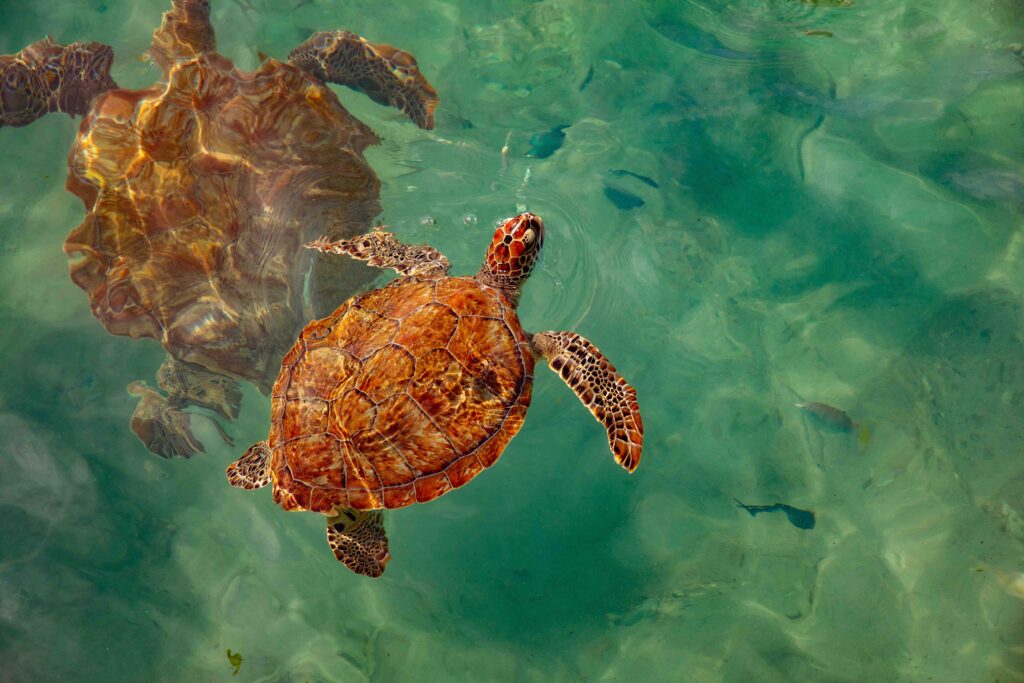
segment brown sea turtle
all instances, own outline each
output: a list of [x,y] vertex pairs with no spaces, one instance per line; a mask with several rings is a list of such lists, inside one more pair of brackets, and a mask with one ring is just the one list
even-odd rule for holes
[[268,58],[252,73],[242,72],[216,51],[208,0],[175,0],[154,34],[149,54],[162,73],[158,83],[144,91],[119,89],[109,75],[113,50],[99,43],[59,45],[45,38],[12,56],[0,56],[0,126],[22,126],[51,111],[85,115],[69,159],[68,189],[82,199],[87,212],[84,222],[67,236],[64,249],[72,258],[71,277],[88,295],[93,313],[112,334],[158,339],[169,355],[157,378],[166,395],[137,381],[128,390],[141,398],[131,427],[152,451],[165,457],[190,456],[203,448],[191,431],[187,405],[203,407],[230,419],[237,415],[241,393],[234,378],[250,380],[267,393],[279,369],[280,360],[306,320],[325,313],[365,282],[368,275],[300,246],[320,233],[340,238],[365,232],[378,211],[379,181],[362,156],[365,148],[379,140],[368,127],[348,113],[326,83],[340,83],[405,111],[420,127],[431,128],[438,98],[409,53],[343,31],[318,33],[291,52],[287,63]]
[[450,277],[448,260],[432,247],[400,244],[389,232],[377,231],[347,240],[322,239],[308,245],[328,254],[347,254],[381,268],[392,268],[403,276],[382,288],[348,299],[328,317],[310,323],[285,357],[273,391],[269,439],[257,443],[226,470],[231,485],[252,490],[272,482],[275,501],[286,510],[307,510],[327,514],[328,542],[336,557],[354,572],[379,577],[390,557],[381,511],[426,502],[465,484],[496,461],[521,426],[530,403],[535,356],[546,360],[605,427],[614,459],[631,473],[641,460],[643,428],[635,391],[592,343],[573,332],[524,333],[516,313],[520,290],[538,258],[545,233],[541,218],[526,212],[503,222],[495,233],[483,266],[474,277]]

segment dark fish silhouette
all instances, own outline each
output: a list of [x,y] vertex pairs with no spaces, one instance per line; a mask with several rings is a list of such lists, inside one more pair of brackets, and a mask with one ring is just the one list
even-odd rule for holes
[[794,526],[801,529],[808,530],[815,528],[815,516],[813,512],[795,508],[786,504],[777,503],[769,505],[747,505],[735,498],[734,499],[738,506],[744,509],[753,517],[762,512],[773,512],[780,511],[784,512],[789,522]]
[[634,172],[622,169],[614,169],[609,171],[609,175],[617,177],[623,177],[627,176],[632,177],[656,189],[660,187],[658,183],[649,177],[635,173]]
[[650,27],[666,38],[687,48],[720,58],[738,61],[758,61],[764,58],[762,54],[744,52],[733,49],[722,43],[714,33],[706,31],[694,25],[683,22],[655,21],[649,23]]
[[543,159],[552,156],[563,144],[566,136],[563,131],[570,126],[567,124],[554,127],[550,130],[532,135],[529,141],[530,146],[530,150],[527,154],[528,157]]
[[593,78],[594,74],[594,69],[593,65],[591,65],[584,79],[579,87],[580,92],[584,91],[590,84]]
[[604,185],[604,194],[618,209],[626,211],[644,206],[644,200],[638,196],[632,193],[609,185]]
[[858,426],[844,410],[822,403],[816,402],[803,402],[794,404],[806,412],[818,426],[831,431],[850,433]]
[[841,433],[850,433],[857,429],[858,439],[861,449],[866,448],[871,438],[870,430],[866,425],[854,422],[845,411],[827,404],[816,402],[801,402],[794,405],[804,410],[816,426],[826,431]]

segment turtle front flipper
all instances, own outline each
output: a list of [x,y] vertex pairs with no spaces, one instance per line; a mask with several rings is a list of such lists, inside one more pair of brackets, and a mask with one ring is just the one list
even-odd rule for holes
[[96,95],[118,87],[109,74],[113,58],[112,47],[97,42],[60,45],[47,38],[30,45],[14,55],[0,55],[0,126],[25,126],[49,112],[62,112],[72,115],[84,115],[88,110],[92,100]]
[[383,516],[381,510],[365,510],[343,509],[335,516],[327,519],[327,532],[328,542],[336,558],[352,571],[358,574],[376,578],[382,575],[390,559],[389,544],[383,524]]
[[434,128],[434,112],[439,100],[437,93],[419,70],[416,60],[411,54],[386,44],[374,44],[349,31],[317,32],[289,54],[289,63],[308,72],[321,81],[337,83],[364,93],[376,102],[401,109],[421,128],[430,129]]
[[152,453],[168,459],[175,457],[189,458],[198,453],[204,452],[203,444],[192,433],[189,414],[182,411],[161,394],[141,381],[131,382],[127,389],[129,393],[141,399],[132,416],[130,426],[131,430],[146,446]]
[[235,487],[250,490],[262,488],[271,482],[269,450],[269,442],[265,440],[254,444],[237,460],[226,468],[226,474],[230,484]]
[[242,394],[238,383],[228,377],[213,372],[199,365],[178,360],[168,355],[158,371],[157,380],[160,387],[171,396],[174,403],[184,407],[188,405],[195,405],[216,412],[227,419],[232,420],[238,417]]
[[414,275],[427,277],[441,276],[447,273],[450,265],[445,256],[429,245],[406,245],[396,240],[392,233],[377,229],[370,233],[347,239],[332,241],[324,236],[304,246],[329,254],[347,254],[357,259],[367,261],[368,265],[381,268],[391,268],[403,275]]
[[610,448],[617,462],[629,472],[633,472],[639,464],[643,443],[643,425],[637,400],[636,390],[626,382],[607,359],[590,341],[573,332],[544,332],[532,335],[532,343],[536,354],[546,360],[548,364],[576,394],[588,409],[606,428]]

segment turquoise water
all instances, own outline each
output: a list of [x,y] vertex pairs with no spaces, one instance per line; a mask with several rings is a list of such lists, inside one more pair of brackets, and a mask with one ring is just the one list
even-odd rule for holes
[[[123,390],[131,380],[152,378],[164,355],[157,343],[110,336],[91,315],[85,295],[69,281],[61,241],[83,217],[81,202],[62,187],[77,122],[58,114],[0,136],[0,681],[225,681],[233,678],[226,650],[243,655],[236,679],[248,681],[1024,681],[1024,6],[1014,0],[697,1],[616,3],[582,0],[429,2],[214,0],[219,50],[246,69],[258,64],[258,50],[281,58],[314,30],[345,28],[413,52],[442,97],[436,130],[427,133],[361,95],[338,89],[344,105],[384,138],[367,156],[383,183],[381,217],[405,242],[429,242],[446,253],[458,274],[477,270],[495,220],[525,208],[544,216],[548,231],[543,262],[526,287],[519,311],[526,329],[573,329],[594,340],[638,390],[646,427],[645,459],[632,477],[613,464],[601,429],[555,375],[539,368],[529,418],[498,464],[459,492],[388,515],[393,562],[376,582],[348,573],[329,553],[319,516],[280,512],[266,490],[249,494],[229,488],[222,471],[241,451],[222,444],[206,420],[195,425],[209,452],[189,460],[162,460],[148,453],[127,428],[136,401]],[[0,54],[42,38],[104,41],[116,49],[115,80],[139,88],[154,82],[156,69],[139,58],[168,3],[162,0],[4,1]],[[269,400],[246,384],[241,418],[228,429],[243,446],[267,433]],[[806,400],[839,406],[867,431],[837,432],[793,405]],[[816,514],[814,529],[797,528],[780,511],[748,516],[733,499],[752,505],[781,503]]]

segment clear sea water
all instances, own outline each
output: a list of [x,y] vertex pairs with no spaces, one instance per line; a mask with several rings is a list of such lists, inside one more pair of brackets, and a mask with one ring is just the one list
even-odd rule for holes
[[[345,28],[413,52],[443,99],[436,130],[428,133],[352,91],[338,91],[345,105],[384,138],[367,156],[382,180],[383,220],[408,242],[428,241],[445,252],[459,274],[476,271],[495,220],[528,207],[547,221],[546,257],[526,288],[520,311],[527,329],[573,329],[594,340],[638,389],[648,435],[642,464],[632,477],[613,464],[601,429],[556,376],[540,368],[528,421],[498,464],[464,489],[388,516],[393,561],[379,581],[351,575],[330,556],[319,515],[283,513],[265,491],[249,494],[229,488],[222,469],[241,452],[221,444],[205,420],[195,425],[209,452],[190,460],[162,460],[148,453],[126,427],[135,402],[124,386],[152,376],[164,356],[157,343],[110,336],[90,314],[85,295],[70,282],[61,241],[84,215],[79,200],[64,190],[67,154],[78,122],[53,114],[23,129],[0,129],[0,681],[385,681],[1005,682],[1024,680],[1024,7],[1018,0],[652,0],[643,2],[443,0],[213,0],[220,51],[248,69],[260,51],[281,58],[313,30]],[[115,77],[124,87],[146,87],[157,71],[141,60],[165,0],[4,0],[0,5],[0,54],[42,38],[104,41],[116,49]],[[246,384],[241,420],[228,427],[240,445],[266,435],[270,401]],[[837,405],[869,430],[870,438],[826,430],[793,405],[802,400]],[[779,512],[749,516],[733,500],[754,504],[784,503],[816,514],[814,529],[797,529]],[[530,137],[567,125],[559,148],[539,150]],[[226,650],[243,655],[237,677]]]

